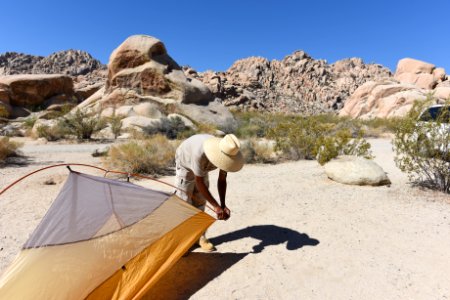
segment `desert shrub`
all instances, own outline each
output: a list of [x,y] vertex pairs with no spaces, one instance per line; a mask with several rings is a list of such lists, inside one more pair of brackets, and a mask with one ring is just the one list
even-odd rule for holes
[[174,157],[176,148],[176,144],[168,140],[166,136],[157,134],[145,140],[135,140],[115,146],[112,146],[109,151],[108,155],[105,159],[105,163],[108,167],[132,173],[140,173],[156,175],[166,175],[171,173],[172,168],[174,165]]
[[25,119],[23,123],[23,126],[28,129],[32,129],[34,125],[37,120],[37,118],[34,114],[34,116],[31,116]]
[[243,155],[246,163],[275,163],[277,160],[277,154],[274,145],[268,140],[251,138],[253,139],[246,140],[241,142],[241,152]]
[[59,124],[65,135],[75,136],[79,140],[87,139],[91,139],[92,135],[97,132],[103,129],[107,126],[106,120],[98,115],[92,114],[79,109],[78,109],[72,114],[67,115],[60,119]]
[[277,149],[282,151],[286,159],[291,159],[295,160],[302,159],[318,159],[319,163],[323,164],[340,154],[347,154],[371,157],[370,150],[370,144],[363,139],[364,132],[360,129],[354,132],[348,128],[340,128],[337,123],[324,123],[316,116],[310,117],[292,117],[282,121],[267,131],[268,137],[276,141],[277,145]]
[[44,138],[49,141],[56,141],[61,139],[64,138],[64,129],[62,129],[57,123],[55,126],[51,126],[43,124],[42,125],[38,125],[36,129],[36,133],[38,138]]
[[393,142],[393,146],[395,153],[395,163],[400,170],[408,174],[409,179],[413,184],[427,187],[445,192],[450,194],[450,135],[449,110],[450,102],[446,103],[439,114],[435,116],[435,120],[427,119],[427,115],[421,113],[434,101],[428,98],[428,101],[416,102],[410,111],[406,118],[402,119],[395,132],[395,136]]
[[0,137],[0,163],[4,163],[6,158],[19,155],[18,154],[18,150],[22,145],[23,144],[11,141],[8,137]]
[[9,113],[7,109],[2,105],[0,105],[0,118],[7,118],[9,117]]
[[118,116],[114,114],[113,116],[106,118],[106,119],[109,124],[111,128],[111,132],[113,133],[114,137],[114,139],[117,139],[118,135],[119,137],[122,131],[122,121],[123,117],[122,116]]
[[282,114],[274,114],[255,112],[235,112],[234,116],[237,122],[237,127],[234,132],[236,136],[243,139],[248,138],[261,138],[266,137],[268,130],[273,127],[277,124],[287,120],[291,118],[291,116]]
[[143,128],[144,132],[149,135],[160,134],[165,135],[169,139],[175,139],[185,131],[189,129],[180,117],[174,117],[172,118],[162,118],[160,124],[157,126],[151,126]]
[[235,133],[237,126],[236,120],[233,118],[227,118],[223,124],[217,126],[217,129],[221,131],[226,134],[228,134]]
[[364,120],[355,120],[363,126],[365,133],[365,137],[379,137],[384,136],[388,133],[393,134],[403,118],[395,117],[389,118],[376,118]]
[[218,129],[214,124],[197,122],[194,122],[194,123],[197,128],[197,133],[211,134],[215,134]]
[[316,158],[319,164],[323,165],[327,162],[339,155],[346,155],[361,156],[370,159],[374,158],[373,157],[370,150],[370,144],[363,138],[364,132],[360,131],[357,137],[353,137],[352,132],[348,129],[341,129],[332,135],[326,136],[322,136],[317,142],[318,148]]

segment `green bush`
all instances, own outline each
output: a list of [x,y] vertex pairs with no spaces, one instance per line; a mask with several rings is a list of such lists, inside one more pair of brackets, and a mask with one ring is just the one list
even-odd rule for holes
[[66,115],[59,121],[59,125],[63,131],[65,135],[75,136],[78,140],[91,139],[92,135],[103,129],[107,126],[106,120],[98,115],[92,114],[79,109],[78,109],[72,114]]
[[34,125],[37,120],[37,118],[34,114],[34,116],[31,116],[25,119],[23,123],[23,126],[28,129],[32,129]]
[[111,147],[104,162],[109,168],[116,169],[131,173],[140,173],[156,175],[167,175],[173,173],[174,160],[175,152],[177,144],[168,140],[166,136],[157,134],[145,140],[136,140]]
[[400,170],[408,174],[410,181],[414,184],[450,193],[450,136],[449,109],[450,101],[446,104],[434,121],[419,120],[419,117],[422,113],[430,104],[434,102],[430,97],[428,101],[416,102],[405,119],[401,120],[395,132],[395,137],[393,141],[393,146],[395,153],[395,163]]
[[274,126],[284,120],[291,118],[291,116],[279,114],[274,114],[254,112],[235,112],[234,116],[237,122],[237,127],[234,132],[236,136],[243,139],[250,138],[262,138],[267,136],[267,131]]
[[0,137],[0,163],[4,163],[6,158],[14,156],[17,156],[17,151],[22,145],[21,143],[13,142],[7,137]]
[[117,139],[118,135],[119,137],[122,131],[122,121],[123,117],[122,116],[118,116],[114,115],[113,116],[106,118],[111,128],[111,130],[114,136],[114,139]]
[[160,134],[165,135],[169,139],[175,139],[182,135],[184,131],[188,131],[189,129],[180,117],[175,117],[171,118],[161,118],[159,126],[151,126],[143,128],[144,132],[149,135]]
[[58,124],[54,126],[50,126],[42,124],[43,125],[38,125],[36,129],[36,133],[38,138],[44,138],[49,141],[56,141],[61,139],[64,138],[64,133],[62,128]]
[[341,154],[355,155],[371,157],[370,149],[370,145],[363,137],[364,133],[360,128],[356,128],[354,133],[350,128],[340,128],[337,123],[325,123],[317,116],[309,117],[290,117],[279,123],[267,131],[267,136],[271,139],[275,140],[277,144],[277,149],[282,151],[286,159],[298,160],[299,159],[317,159],[321,165]]

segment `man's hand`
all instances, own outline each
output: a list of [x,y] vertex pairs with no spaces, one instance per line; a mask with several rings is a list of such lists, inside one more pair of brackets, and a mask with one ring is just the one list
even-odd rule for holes
[[223,208],[224,214],[224,220],[228,220],[230,218],[231,214],[230,210],[226,207]]
[[220,220],[225,220],[229,219],[230,215],[230,211],[227,207],[223,208],[219,206],[217,206],[214,210],[214,211],[217,215],[217,219]]

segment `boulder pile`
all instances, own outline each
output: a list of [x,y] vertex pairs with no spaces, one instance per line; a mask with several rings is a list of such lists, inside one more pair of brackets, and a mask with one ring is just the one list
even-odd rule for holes
[[354,58],[338,61],[333,64],[329,64],[324,60],[315,60],[303,51],[296,51],[292,55],[288,55],[282,61],[274,60],[270,61],[261,57],[252,57],[236,61],[226,72],[218,72],[208,71],[201,73],[197,72],[191,68],[185,68],[185,72],[188,77],[199,79],[209,86],[214,95],[222,100],[224,105],[243,110],[260,110],[274,112],[283,112],[313,114],[336,111],[342,108],[345,101],[358,87],[368,81],[393,76],[388,69],[378,64],[365,64],[360,58]]
[[426,100],[429,95],[433,95],[439,104],[450,98],[450,81],[443,68],[437,68],[433,65],[428,63],[408,58],[399,61],[397,67],[394,78],[387,78],[376,81],[369,81],[361,86],[349,97],[340,113],[341,116],[349,116],[355,118],[359,118],[368,119],[378,117],[378,118],[401,117],[406,115],[416,101]]

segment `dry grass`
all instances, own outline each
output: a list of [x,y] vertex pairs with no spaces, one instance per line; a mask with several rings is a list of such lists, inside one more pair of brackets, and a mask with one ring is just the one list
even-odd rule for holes
[[123,171],[131,173],[139,173],[155,175],[168,175],[173,173],[174,159],[176,147],[178,143],[173,141],[169,141],[164,135],[156,135],[144,140],[134,140],[126,143],[111,147],[107,156],[104,161],[105,165],[109,168]]
[[279,158],[275,150],[275,145],[274,141],[263,139],[259,139],[251,138],[253,139],[246,140],[241,143],[241,151],[245,159],[246,163],[276,163]]
[[14,156],[17,156],[17,151],[22,145],[21,143],[13,142],[7,137],[0,137],[0,163],[4,163],[6,158]]
[[[8,111],[3,105],[0,105],[0,117],[4,118],[8,118],[9,117],[9,113]],[[1,104],[1,101],[0,103]]]

